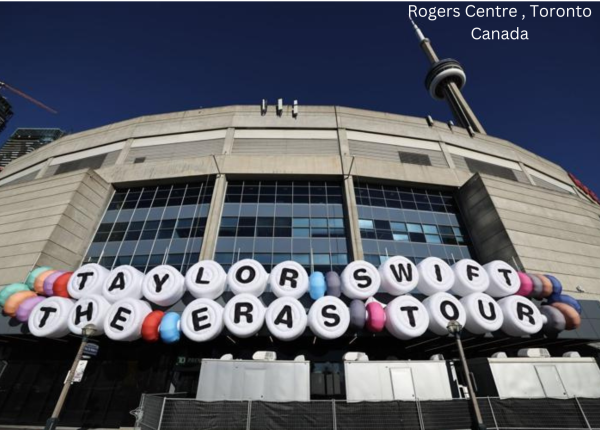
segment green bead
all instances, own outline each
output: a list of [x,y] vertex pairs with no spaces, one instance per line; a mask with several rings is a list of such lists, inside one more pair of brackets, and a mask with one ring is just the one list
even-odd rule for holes
[[0,307],[4,307],[6,300],[12,295],[18,292],[23,291],[31,291],[28,285],[21,283],[14,283],[7,286],[0,291]]
[[28,285],[30,290],[33,290],[34,282],[37,276],[38,276],[43,272],[50,270],[52,270],[52,268],[47,266],[43,266],[35,269],[30,272],[25,282],[26,285]]

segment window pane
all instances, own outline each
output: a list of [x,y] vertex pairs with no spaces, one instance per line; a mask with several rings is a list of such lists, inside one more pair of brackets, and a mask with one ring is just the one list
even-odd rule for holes
[[441,243],[441,239],[439,235],[426,234],[426,239],[427,243]]
[[420,224],[414,224],[408,223],[407,226],[408,232],[415,233],[422,233],[423,231],[423,230]]
[[370,229],[370,230],[374,229],[374,225],[372,220],[359,219],[359,225],[360,229]]
[[438,232],[438,230],[436,226],[434,225],[423,225],[423,229],[424,233],[429,234],[437,234]]

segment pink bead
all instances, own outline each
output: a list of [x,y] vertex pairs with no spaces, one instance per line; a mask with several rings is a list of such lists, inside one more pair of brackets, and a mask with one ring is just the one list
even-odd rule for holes
[[385,312],[382,306],[379,302],[373,301],[366,305],[367,316],[366,325],[367,330],[374,332],[381,332],[385,326],[386,317]]
[[531,279],[527,274],[522,272],[518,272],[518,277],[519,275],[521,285],[519,289],[516,294],[522,296],[526,297],[530,297],[533,291],[533,283]]

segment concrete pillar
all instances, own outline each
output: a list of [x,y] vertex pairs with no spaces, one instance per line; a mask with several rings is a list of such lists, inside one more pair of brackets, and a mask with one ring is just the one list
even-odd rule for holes
[[452,156],[448,149],[446,143],[440,140],[439,142],[441,149],[448,164],[450,169],[455,169],[456,167],[452,158]]
[[126,142],[117,159],[115,163],[115,165],[119,165],[124,164],[125,161],[129,153],[131,146],[135,139],[131,138],[126,141]]
[[359,222],[356,200],[354,189],[353,177],[349,175],[343,180],[344,186],[345,203],[348,220],[348,224],[350,236],[352,259],[355,260],[360,260],[364,259],[364,255],[360,233]]
[[528,180],[530,184],[535,185],[537,185],[531,175],[530,175],[523,162],[520,161],[518,162],[521,169],[524,173]]
[[[213,191],[209,213],[207,218],[203,242],[200,254],[200,260],[209,259],[214,258],[220,225],[227,185],[227,180],[225,174],[217,174]],[[226,134],[222,154],[230,154],[232,150],[235,128],[228,128]],[[216,163],[222,160],[221,156],[215,158]]]
[[35,177],[35,179],[38,179],[43,178],[54,157],[49,157],[44,163],[41,169],[40,169]]
[[364,259],[364,255],[360,233],[353,179],[351,172],[353,161],[350,153],[346,130],[347,129],[341,128],[337,131],[340,145],[340,149],[345,201],[344,202],[347,216],[348,228],[348,232],[350,235],[351,257],[354,260],[360,260]]
[[215,181],[214,188],[209,213],[207,218],[204,236],[200,256],[200,260],[213,259],[215,253],[224,201],[227,183],[225,175],[218,175]]

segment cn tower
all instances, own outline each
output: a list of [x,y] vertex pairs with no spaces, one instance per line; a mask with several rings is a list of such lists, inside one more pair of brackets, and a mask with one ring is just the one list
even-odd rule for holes
[[440,60],[433,49],[431,42],[422,32],[412,19],[409,17],[420,43],[421,48],[431,63],[431,67],[425,79],[425,85],[431,96],[437,100],[446,100],[449,105],[458,124],[462,127],[466,129],[472,134],[474,132],[486,134],[484,129],[465,99],[461,92],[466,82],[466,75],[463,68],[459,62],[450,58]]

